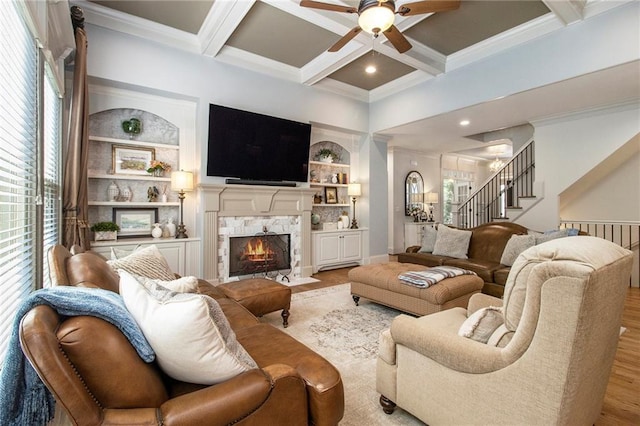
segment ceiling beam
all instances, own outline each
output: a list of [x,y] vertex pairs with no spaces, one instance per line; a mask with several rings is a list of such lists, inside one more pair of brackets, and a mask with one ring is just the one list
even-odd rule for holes
[[587,2],[586,0],[565,0],[561,1],[555,0],[543,0],[543,3],[566,25],[582,20],[584,17],[584,9]]
[[202,54],[213,57],[217,56],[220,51],[254,4],[256,0],[230,0],[226,1],[215,1],[206,17],[198,34]]

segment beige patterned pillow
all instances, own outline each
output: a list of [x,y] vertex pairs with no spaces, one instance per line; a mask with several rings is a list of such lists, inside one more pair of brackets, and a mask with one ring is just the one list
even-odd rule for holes
[[438,227],[436,240],[433,251],[433,255],[439,255],[462,259],[467,259],[467,253],[470,241],[472,235],[472,231],[460,230],[453,229],[441,224]]
[[504,323],[502,308],[489,306],[478,310],[468,317],[464,322],[458,331],[458,335],[483,343],[487,343],[494,332],[499,327]]
[[512,266],[514,262],[518,255],[527,249],[535,245],[536,241],[536,237],[533,235],[512,235],[508,241],[506,245],[501,258],[500,263],[507,266]]
[[174,280],[176,276],[171,270],[166,260],[155,245],[151,245],[147,247],[141,248],[122,258],[113,260],[106,261],[116,272],[123,270],[131,274],[153,279],[168,281]]
[[437,236],[437,232],[436,229],[430,226],[424,226],[424,232],[421,245],[419,252],[427,253],[431,253],[434,249]]

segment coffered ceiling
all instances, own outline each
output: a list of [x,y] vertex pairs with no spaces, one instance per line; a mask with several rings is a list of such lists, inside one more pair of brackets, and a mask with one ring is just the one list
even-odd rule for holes
[[[79,3],[85,10],[89,22],[107,23],[109,19],[120,30],[148,37],[252,69],[309,85],[320,84],[367,101],[454,69],[520,43],[533,39],[582,18],[582,8],[587,1],[527,0],[462,0],[458,10],[405,17],[395,15],[395,24],[413,46],[407,53],[399,54],[383,35],[376,38],[363,31],[338,52],[331,53],[326,50],[357,25],[357,15],[301,7],[298,0],[184,0],[180,1],[118,0],[93,0]],[[357,7],[358,0],[325,0],[339,5]],[[366,74],[363,68],[373,63],[378,71],[373,74]]]
[[[625,1],[577,0],[463,0],[457,10],[404,17],[396,14],[394,23],[412,45],[411,49],[401,55],[383,35],[376,38],[362,31],[339,51],[333,53],[326,51],[357,25],[357,15],[302,7],[296,0],[70,0],[84,9],[87,22],[149,39],[279,78],[332,91],[367,102],[376,101],[398,91],[556,31],[620,4]],[[407,134],[414,131],[422,135],[427,128],[432,132],[445,127],[452,138],[460,138],[458,132],[478,133],[507,126],[526,123],[530,117],[515,117],[509,110],[513,123],[495,122],[498,127],[471,128],[464,130],[452,130],[452,117],[436,117],[433,122],[414,123],[402,128],[390,129],[388,136]],[[358,7],[358,0],[317,0],[343,6]],[[372,64],[376,66],[377,73],[366,74],[364,68]],[[396,1],[396,9],[403,5],[417,0]],[[475,145],[460,144],[461,149]],[[443,134],[442,143],[449,142]]]

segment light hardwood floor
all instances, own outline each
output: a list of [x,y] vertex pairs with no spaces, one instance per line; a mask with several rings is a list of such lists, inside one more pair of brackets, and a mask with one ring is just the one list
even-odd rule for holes
[[[620,339],[600,417],[595,426],[617,426],[640,425],[640,288],[629,288],[625,303],[622,324],[626,329]],[[323,271],[313,275],[319,282],[292,287],[293,293],[336,285],[348,282],[348,271],[352,268],[343,268],[327,271]]]

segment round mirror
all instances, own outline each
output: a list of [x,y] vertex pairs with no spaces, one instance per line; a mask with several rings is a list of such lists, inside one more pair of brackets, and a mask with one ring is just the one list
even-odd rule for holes
[[424,184],[423,179],[420,173],[416,171],[412,171],[408,173],[405,182],[405,216],[413,216],[416,211],[424,211]]

